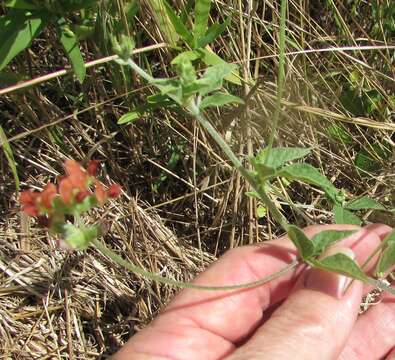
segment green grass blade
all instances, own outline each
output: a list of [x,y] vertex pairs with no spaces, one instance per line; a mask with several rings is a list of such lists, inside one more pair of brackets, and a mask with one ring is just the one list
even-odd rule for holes
[[192,46],[193,44],[193,37],[185,25],[177,15],[169,4],[165,1],[164,2],[166,12],[168,16],[178,35],[180,35],[183,40],[189,45]]
[[86,75],[86,69],[83,58],[81,52],[79,48],[78,40],[76,36],[66,24],[60,24],[59,29],[60,41],[72,65],[75,74],[80,83],[83,83]]
[[195,43],[197,43],[198,39],[199,39],[205,35],[208,24],[208,20],[211,7],[211,0],[196,0],[195,5],[195,18],[193,30]]
[[279,70],[277,84],[277,88],[276,107],[275,112],[273,118],[273,123],[271,132],[268,143],[267,150],[267,157],[273,145],[275,134],[276,134],[279,121],[281,108],[281,101],[284,87],[285,71],[285,34],[286,20],[287,0],[281,0],[280,19],[279,49]]
[[226,30],[230,23],[230,18],[223,23],[217,23],[212,25],[207,31],[204,36],[203,36],[197,40],[197,42],[196,46],[199,48],[203,48],[207,45],[212,42]]
[[14,158],[13,153],[5,133],[3,129],[0,124],[0,138],[4,152],[8,162],[14,178],[16,189],[18,191],[19,191],[20,185],[19,177],[17,171],[16,163]]
[[162,0],[149,0],[148,2],[152,10],[154,16],[160,29],[163,34],[165,39],[173,46],[175,46],[179,38],[177,33],[172,23],[169,18],[165,8],[165,2]]
[[25,11],[12,10],[6,15],[0,18],[0,36],[1,40],[0,49],[0,71],[4,69],[13,58],[30,45],[33,39],[38,36],[46,24],[45,13],[40,12],[40,15],[32,16],[28,15]]

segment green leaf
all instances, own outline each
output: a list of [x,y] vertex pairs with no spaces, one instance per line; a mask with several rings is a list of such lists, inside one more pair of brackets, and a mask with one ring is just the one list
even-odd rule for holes
[[256,162],[256,160],[253,156],[250,160],[254,168],[261,183],[263,183],[267,180],[276,176],[277,174],[276,170],[263,164]]
[[3,150],[7,159],[10,168],[14,178],[16,189],[18,191],[19,191],[20,183],[18,174],[16,164],[11,147],[10,146],[6,135],[1,125],[0,126],[0,139],[2,143]]
[[180,81],[172,79],[154,79],[153,83],[161,92],[161,94],[166,95],[170,97],[175,101],[180,104],[182,103],[183,97],[183,90]]
[[245,192],[245,195],[249,197],[258,199],[260,198],[259,194],[255,191],[249,191]]
[[386,245],[378,263],[376,266],[375,273],[378,277],[383,277],[387,271],[391,269],[395,264],[395,230],[392,230],[384,239],[382,243]]
[[382,95],[376,90],[362,90],[358,87],[359,88],[349,88],[344,90],[339,98],[340,102],[346,110],[355,116],[366,116],[371,115],[373,111],[378,109],[380,107],[380,103],[382,99]]
[[336,124],[332,124],[327,128],[327,132],[329,136],[333,139],[345,144],[351,144],[353,140],[352,137],[343,125]]
[[202,57],[201,56],[201,55],[195,51],[185,51],[176,56],[171,62],[172,65],[177,65],[185,61],[185,60],[194,61]]
[[383,252],[380,258],[379,262],[376,267],[375,274],[379,277],[383,277],[387,271],[391,270],[392,268],[395,264],[395,243],[390,243]]
[[311,239],[314,244],[314,255],[319,255],[323,253],[328,247],[349,236],[355,233],[355,230],[345,230],[341,231],[333,230],[325,230],[317,234]]
[[361,225],[362,221],[358,216],[354,215],[351,211],[347,210],[342,207],[338,205],[335,205],[333,209],[334,215],[334,219],[336,224],[348,224]]
[[90,210],[97,205],[97,201],[95,196],[88,196],[84,198],[84,200],[80,203],[78,203],[73,206],[74,211],[79,214],[81,214]]
[[162,104],[170,102],[170,100],[167,95],[165,95],[161,93],[157,93],[149,96],[148,95],[146,99],[148,104]]
[[[203,48],[205,49],[202,49],[196,50],[200,55],[204,63],[209,66],[218,65],[226,63],[223,59],[216,54],[210,49]],[[224,79],[228,81],[237,85],[241,85],[241,81],[238,70],[236,69],[234,70],[233,70],[231,74],[227,75]]]
[[26,0],[6,0],[5,2],[5,6],[11,8],[27,10],[33,10],[38,9],[38,6],[30,1]]
[[292,241],[298,250],[301,258],[305,261],[311,258],[314,254],[314,244],[305,234],[300,228],[294,225],[290,225],[287,232],[289,237]]
[[86,75],[86,70],[83,58],[79,48],[78,41],[76,36],[66,24],[61,24],[59,27],[60,37],[60,41],[72,65],[75,74],[80,83],[83,83]]
[[197,81],[200,86],[201,84],[201,88],[198,93],[203,96],[213,91],[220,89],[222,86],[224,78],[233,72],[237,67],[237,66],[233,64],[223,63],[224,64],[215,65],[208,68],[207,69],[202,77]]
[[74,225],[68,223],[64,225],[65,242],[73,249],[78,250],[83,250],[87,248],[92,240],[98,237],[99,233],[99,229],[95,226],[89,227],[81,226],[83,227],[77,227]]
[[267,208],[263,205],[259,205],[256,210],[257,216],[259,218],[264,218],[267,214]]
[[233,103],[244,104],[244,101],[240,98],[236,96],[229,94],[223,93],[217,92],[219,93],[214,93],[213,95],[206,97],[201,101],[200,105],[200,109],[204,109],[208,107],[219,107],[228,104]]
[[64,203],[62,199],[58,196],[53,199],[52,206],[54,210],[55,213],[60,214],[71,214],[73,213],[73,209],[72,209],[67,205]]
[[305,163],[296,163],[282,168],[279,172],[279,176],[283,176],[287,178],[292,180],[296,180],[308,183],[319,187],[329,194],[331,198],[336,196],[338,191],[328,179],[323,175],[319,171],[319,170],[309,164]]
[[181,60],[177,65],[177,70],[180,75],[180,79],[183,86],[186,86],[190,84],[194,83],[197,78],[196,72],[195,68],[192,63],[187,57],[181,59]]
[[95,28],[94,26],[82,25],[74,25],[72,29],[78,40],[78,41],[85,40],[93,36],[95,32]]
[[366,115],[366,107],[365,103],[364,98],[357,89],[353,89],[349,88],[344,90],[343,91],[339,98],[340,101],[343,107],[354,116],[362,116]]
[[206,32],[208,21],[209,15],[211,7],[211,0],[195,0],[195,17],[193,29],[195,44]]
[[192,47],[193,45],[193,37],[185,25],[181,20],[179,16],[177,16],[172,8],[167,2],[168,1],[164,1],[165,8],[168,16],[175,29],[177,33],[186,43]]
[[46,12],[41,12],[38,14],[33,15],[28,12],[17,10],[12,10],[7,15],[0,17],[0,39],[2,40],[0,46],[0,71],[5,68],[11,60],[23,50],[29,46],[34,38],[38,36],[44,27],[49,17]]
[[363,171],[370,172],[374,172],[378,171],[382,169],[386,161],[391,157],[392,153],[391,149],[384,146],[378,142],[369,147],[369,151],[365,148],[358,152],[355,158],[355,166],[359,169]]
[[351,210],[366,210],[371,209],[382,210],[386,210],[386,209],[382,204],[375,200],[366,196],[353,200],[349,202],[345,205],[345,208]]
[[225,22],[220,24],[218,23],[213,24],[207,31],[205,35],[197,40],[196,48],[203,48],[207,45],[212,42],[226,30],[230,23],[230,19],[227,19]]
[[122,124],[126,124],[132,122],[134,122],[141,118],[142,114],[142,113],[141,109],[138,108],[134,109],[134,110],[123,115],[118,119],[117,124],[122,125]]
[[334,272],[339,273],[358,280],[365,282],[367,281],[367,277],[363,271],[356,262],[346,255],[342,253],[338,253],[331,256],[325,258],[321,260],[310,260],[309,262],[315,267],[325,270]]
[[169,99],[167,95],[159,94],[155,94],[147,97],[147,104],[144,104],[135,108],[131,111],[121,116],[117,122],[120,125],[125,124],[139,120],[142,117],[148,112],[154,110],[158,108],[167,108],[173,105],[175,103]]
[[308,155],[312,151],[308,148],[303,148],[283,147],[274,148],[270,149],[268,156],[267,153],[267,149],[262,150],[255,156],[256,162],[260,164],[264,164],[269,167],[276,169],[280,168],[288,162],[302,158]]

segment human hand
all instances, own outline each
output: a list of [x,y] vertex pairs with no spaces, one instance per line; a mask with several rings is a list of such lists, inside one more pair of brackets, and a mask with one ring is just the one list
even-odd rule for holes
[[[120,351],[114,355],[113,360],[180,359],[227,359],[231,360],[244,359],[332,359],[354,360],[361,359],[381,359],[391,352],[387,359],[395,359],[395,306],[394,297],[385,294],[381,303],[372,307],[358,318],[361,298],[370,288],[357,281],[350,283],[346,277],[316,269],[309,269],[303,264],[277,279],[258,287],[231,291],[207,291],[188,289],[181,291],[171,303],[148,327],[130,339]],[[237,284],[258,280],[280,270],[297,257],[296,249],[288,238],[284,237],[253,246],[242,247],[231,250],[195,279],[194,283],[213,286]],[[387,226],[374,224],[364,228],[337,244],[331,249],[355,256],[355,260],[362,265],[391,228]],[[351,225],[318,225],[305,228],[305,233],[310,237],[324,230],[346,230],[359,228]],[[366,270],[372,269],[376,259],[372,259]]]

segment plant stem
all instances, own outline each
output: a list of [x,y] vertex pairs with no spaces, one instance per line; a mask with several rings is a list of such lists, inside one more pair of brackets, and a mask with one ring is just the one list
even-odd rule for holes
[[362,269],[365,268],[375,255],[377,255],[381,250],[385,248],[390,240],[391,240],[395,233],[395,230],[392,230],[383,240],[379,245],[366,260],[362,265],[361,267]]
[[243,166],[241,162],[229,146],[222,137],[212,125],[200,111],[195,104],[190,104],[187,109],[198,121],[217,143],[235,167],[250,184],[258,194],[263,203],[264,203],[273,215],[276,220],[282,227],[286,232],[289,226],[288,222],[275,205],[267,195],[262,186],[259,185],[251,173]]
[[119,265],[124,267],[129,270],[146,278],[165,284],[176,286],[180,288],[185,288],[202,290],[213,291],[225,291],[243,289],[256,287],[267,283],[280,277],[289,271],[296,268],[299,264],[299,260],[295,259],[281,270],[266,277],[255,281],[241,284],[225,286],[217,286],[199,285],[191,283],[179,281],[151,273],[139,267],[124,259],[107,247],[101,241],[94,239],[91,243],[103,254]]
[[[276,220],[285,231],[287,231],[289,225],[286,219],[267,195],[260,184],[258,184],[252,174],[246,169],[227,143],[201,112],[199,108],[196,104],[193,98],[190,98],[188,104],[186,105],[180,103],[177,98],[172,97],[168,94],[171,98],[181,106],[186,108],[191,115],[195,117],[204,128],[213,138],[236,168],[250,184],[258,194],[263,203],[267,206]],[[160,89],[160,86],[157,85],[154,78],[136,64],[131,58],[126,61],[124,60],[116,60],[121,64],[130,66],[136,73],[149,82]]]

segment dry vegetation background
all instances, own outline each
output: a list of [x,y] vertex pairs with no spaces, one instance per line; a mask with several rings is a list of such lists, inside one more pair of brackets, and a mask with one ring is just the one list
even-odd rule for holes
[[[84,84],[79,84],[71,74],[61,75],[52,73],[70,65],[58,43],[56,33],[49,27],[1,73],[0,121],[12,149],[22,187],[38,189],[61,173],[64,158],[72,158],[84,162],[90,159],[101,159],[100,178],[120,183],[124,190],[122,197],[114,201],[102,212],[91,213],[87,221],[102,221],[109,230],[103,239],[112,249],[147,270],[176,279],[189,279],[229,248],[264,241],[280,234],[269,215],[261,217],[260,204],[245,195],[248,188],[238,173],[234,171],[216,145],[193,120],[177,109],[162,109],[144,113],[139,120],[127,125],[116,125],[121,116],[144,102],[154,91],[134,74],[109,61],[90,67]],[[350,196],[367,194],[391,207],[395,207],[394,135],[394,18],[395,10],[390,1],[320,1],[297,0],[288,2],[287,29],[286,83],[277,146],[309,146],[314,150],[308,159]],[[175,288],[146,280],[123,269],[93,250],[74,252],[59,250],[55,240],[19,211],[15,183],[6,158],[1,151],[0,158],[0,352],[3,359],[83,359],[104,358],[115,351],[134,333],[150,321],[175,293]],[[210,46],[222,59],[239,64],[241,85],[228,84],[230,91],[248,100],[246,106],[221,108],[209,113],[209,117],[240,157],[246,159],[263,147],[268,136],[275,102],[278,44],[279,1],[216,1],[212,3],[211,21],[223,21],[231,15],[231,22],[226,32]],[[94,34],[79,43],[86,62],[112,55],[108,40],[109,33],[132,33],[136,41],[136,61],[157,76],[174,76],[169,63],[177,52],[168,46],[171,40],[152,5],[157,1],[141,1],[137,16],[128,19],[129,0],[102,0],[96,9]],[[277,204],[289,220],[300,225],[333,222],[323,193],[310,187],[279,182],[277,187],[283,198],[276,198]],[[378,212],[362,213],[365,222],[378,221],[394,225],[393,216]],[[31,87],[14,90],[8,86],[49,74],[49,78]],[[174,9],[187,9],[187,18],[193,14],[193,1],[173,0]],[[79,13],[70,17],[77,22]]]

